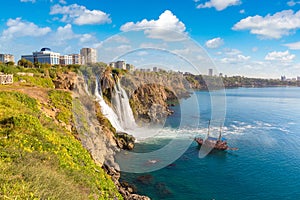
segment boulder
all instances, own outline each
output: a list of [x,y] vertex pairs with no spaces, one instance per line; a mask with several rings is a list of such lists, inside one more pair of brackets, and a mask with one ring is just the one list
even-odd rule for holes
[[134,147],[135,138],[133,136],[123,132],[118,132],[116,135],[116,142],[119,148],[126,150],[132,150]]

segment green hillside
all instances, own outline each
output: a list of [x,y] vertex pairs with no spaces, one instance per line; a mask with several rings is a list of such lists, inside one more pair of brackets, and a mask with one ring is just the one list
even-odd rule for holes
[[[122,199],[113,182],[100,166],[96,165],[89,153],[76,138],[75,133],[69,130],[66,126],[71,124],[72,120],[71,107],[72,109],[72,98],[70,93],[66,91],[53,89],[51,83],[49,88],[44,84],[33,84],[40,83],[50,78],[35,78],[34,82],[28,76],[27,85],[17,84],[6,86],[0,86],[0,166],[1,170],[0,177],[0,199],[112,199]],[[51,116],[53,109],[55,116]]]

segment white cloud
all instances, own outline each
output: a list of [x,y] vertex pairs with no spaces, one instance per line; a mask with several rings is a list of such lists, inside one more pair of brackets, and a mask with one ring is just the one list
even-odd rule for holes
[[250,59],[252,57],[243,55],[243,53],[239,50],[237,49],[225,48],[221,51],[223,52],[218,52],[218,56],[219,56],[223,55],[224,57],[220,59],[221,64],[222,63],[231,64],[243,64],[247,63]]
[[136,54],[139,56],[145,56],[149,54],[147,51],[140,51]]
[[67,4],[68,3],[64,0],[59,0],[59,3],[63,4]]
[[286,45],[289,49],[296,50],[300,50],[300,41],[299,42],[284,44],[285,47]]
[[265,60],[269,61],[273,61],[288,62],[292,62],[295,58],[296,56],[294,54],[290,54],[290,53],[288,50],[283,52],[278,51],[278,52],[276,51],[270,52],[265,56]]
[[233,64],[238,63],[242,63],[249,60],[250,58],[250,56],[245,56],[241,54],[237,54],[239,55],[233,55],[235,56],[228,57],[221,59],[221,62],[225,63],[229,63]]
[[35,24],[31,22],[25,21],[20,18],[15,18],[17,19],[9,19],[6,24],[8,28],[2,32],[1,38],[4,39],[12,39],[18,37],[23,37],[27,36],[36,37],[42,36],[47,34],[52,30],[48,27],[40,28]]
[[107,40],[113,41],[119,43],[130,43],[129,39],[123,36],[118,35],[114,35],[116,36],[113,36]]
[[144,42],[146,43],[141,43],[139,47],[141,48],[145,48],[145,49],[149,48],[160,49],[164,49],[168,48],[168,44],[166,43],[158,43]]
[[218,37],[216,38],[214,38],[210,40],[206,41],[205,45],[206,45],[207,48],[211,48],[214,49],[218,48],[224,44],[224,42],[222,38]]
[[81,36],[76,34],[75,34],[72,29],[72,25],[70,24],[68,24],[63,27],[58,27],[56,32],[55,35],[56,39],[62,41],[70,40],[75,38],[79,38]]
[[112,52],[117,55],[122,55],[126,53],[128,53],[128,52],[133,50],[132,46],[128,45],[118,45],[120,46],[113,47],[109,47],[105,48],[105,52],[106,51],[111,53]]
[[68,6],[62,6],[58,4],[57,4],[51,7],[50,15],[63,15],[61,21],[69,23],[73,23],[78,25],[95,24],[100,24],[111,23],[111,20],[109,15],[102,11],[98,10],[88,10],[85,6],[81,6],[77,4],[73,4]]
[[245,14],[245,10],[243,9],[239,11],[241,15],[242,14]]
[[263,38],[276,39],[280,39],[282,36],[287,35],[293,34],[296,30],[300,28],[300,11],[296,12],[295,14],[293,10],[283,10],[285,11],[278,12],[273,15],[268,14],[267,16],[263,17],[258,15],[254,16],[250,16],[241,20],[233,26],[232,30],[250,30],[250,33],[255,34]]
[[37,1],[35,0],[20,0],[20,2],[30,2],[35,3]]
[[241,1],[239,0],[211,0],[209,1],[208,1],[203,4],[199,4],[197,7],[198,9],[205,8],[210,8],[214,7],[216,10],[220,11],[225,9],[230,6],[240,5],[241,3]]
[[125,24],[121,26],[120,30],[123,31],[140,30],[144,30],[144,32],[149,38],[162,39],[166,41],[179,41],[186,37],[187,33],[185,32],[186,28],[184,23],[179,20],[171,11],[167,10],[166,9],[159,17],[159,19],[155,20],[151,20],[143,19],[142,21],[134,23],[135,22],[128,22]]
[[93,35],[89,34],[77,34],[73,32],[72,25],[70,24],[66,24],[68,25],[58,27],[55,33],[53,33],[52,37],[49,39],[52,44],[53,45],[58,46],[65,45],[71,40],[79,41],[80,44],[85,43],[96,41],[96,39]]
[[287,2],[287,5],[291,7],[295,6],[296,4],[300,4],[300,1],[296,1],[296,3],[294,0],[290,0],[292,1]]
[[91,42],[96,40],[96,39],[93,35],[89,34],[82,34],[80,37],[80,41],[79,39],[80,43],[86,43]]
[[224,54],[228,55],[229,56],[234,56],[239,54],[243,54],[242,53],[240,50],[236,49],[225,48],[224,50]]

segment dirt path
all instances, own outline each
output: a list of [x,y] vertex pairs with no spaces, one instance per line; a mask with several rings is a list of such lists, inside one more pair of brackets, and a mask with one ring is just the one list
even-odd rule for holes
[[48,100],[48,91],[52,89],[36,87],[22,86],[15,84],[17,85],[13,84],[15,85],[0,85],[0,91],[15,91],[20,92],[26,94],[31,97],[36,99],[40,102],[46,104],[47,104]]

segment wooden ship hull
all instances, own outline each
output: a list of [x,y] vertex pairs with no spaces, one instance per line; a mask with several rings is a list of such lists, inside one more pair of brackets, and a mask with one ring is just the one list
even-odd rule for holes
[[224,151],[228,149],[232,149],[228,147],[230,146],[228,146],[226,141],[215,140],[207,138],[209,139],[205,140],[201,139],[203,138],[195,138],[195,141],[199,144],[197,145],[202,146],[205,141],[205,145],[212,148],[212,149],[217,150]]

